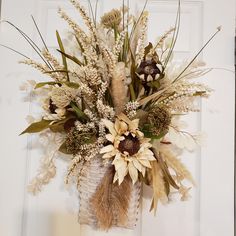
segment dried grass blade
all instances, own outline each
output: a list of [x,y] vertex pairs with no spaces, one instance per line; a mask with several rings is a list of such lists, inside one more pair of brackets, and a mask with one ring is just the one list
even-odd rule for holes
[[[62,60],[64,67],[65,70],[68,71],[67,61],[66,60],[65,51],[62,40],[61,39],[60,35],[58,31],[56,31],[56,35],[59,47],[61,52]],[[69,74],[67,73],[66,72],[68,82],[70,80],[69,78]]]

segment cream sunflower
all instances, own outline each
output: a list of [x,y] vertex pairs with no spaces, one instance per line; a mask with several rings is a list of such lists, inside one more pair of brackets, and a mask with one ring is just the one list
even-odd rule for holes
[[139,120],[137,119],[131,121],[128,117],[123,114],[120,114],[114,123],[109,120],[105,119],[102,120],[103,123],[109,131],[110,133],[106,135],[106,139],[112,143],[100,149],[100,153],[103,154],[103,159],[113,159],[112,163],[115,167],[116,172],[114,178],[114,182],[118,181],[120,185],[128,173],[132,179],[133,185],[138,179],[138,173],[140,172],[144,177],[147,168],[151,168],[150,161],[154,161],[156,160],[153,153],[150,149],[152,146],[149,139],[144,137],[144,134],[138,129]]

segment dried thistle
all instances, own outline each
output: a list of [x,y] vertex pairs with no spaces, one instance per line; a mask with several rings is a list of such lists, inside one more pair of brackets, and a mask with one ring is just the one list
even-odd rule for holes
[[157,135],[164,134],[168,132],[170,123],[171,123],[171,115],[167,109],[163,107],[154,107],[148,114],[147,118],[148,122],[151,126],[151,130],[150,130],[152,134]]
[[113,29],[113,28],[117,29],[121,22],[122,18],[120,10],[116,9],[113,9],[109,12],[104,14],[101,18],[101,24],[105,26],[108,29]]
[[68,133],[66,138],[65,145],[68,153],[70,153],[74,155],[74,156],[78,154],[81,150],[85,144],[91,141],[91,133],[87,132],[81,132],[76,129],[77,128],[72,128]]

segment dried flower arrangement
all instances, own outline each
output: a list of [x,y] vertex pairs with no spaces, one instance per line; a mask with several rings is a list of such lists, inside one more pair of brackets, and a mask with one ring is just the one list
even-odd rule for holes
[[148,12],[145,11],[146,4],[138,17],[131,14],[129,8],[123,4],[122,9],[114,9],[102,16],[100,22],[96,21],[96,12],[90,17],[81,5],[78,0],[69,0],[79,12],[88,30],[84,30],[60,8],[58,13],[68,24],[72,32],[72,36],[75,42],[72,48],[73,53],[69,53],[70,48],[66,48],[58,32],[56,31],[61,59],[54,57],[46,46],[35,21],[34,21],[45,47],[43,51],[22,31],[10,22],[6,22],[16,28],[42,58],[43,64],[33,60],[21,53],[26,59],[22,62],[35,68],[52,79],[48,82],[33,83],[35,93],[42,102],[43,113],[41,120],[32,123],[22,134],[29,133],[41,133],[49,149],[48,156],[42,161],[42,165],[36,177],[29,185],[29,190],[34,194],[40,192],[43,186],[49,183],[56,173],[56,156],[67,155],[64,159],[68,165],[68,172],[65,180],[67,184],[71,182],[77,185],[80,196],[80,223],[89,224],[101,229],[107,230],[113,226],[119,226],[131,228],[135,226],[140,197],[140,190],[142,182],[153,189],[153,198],[150,210],[156,211],[158,202],[167,203],[171,192],[176,191],[180,194],[182,200],[187,200],[190,187],[185,185],[185,179],[194,185],[194,181],[190,173],[178,157],[181,150],[191,150],[199,141],[197,136],[181,130],[180,123],[181,116],[191,112],[199,112],[196,101],[199,97],[207,99],[212,90],[205,85],[194,80],[203,76],[211,70],[206,68],[205,64],[195,59],[220,30],[217,31],[190,62],[184,62],[180,65],[173,62],[173,55],[179,31],[180,17],[180,3],[178,9],[175,26],[167,31],[155,44],[147,43]]

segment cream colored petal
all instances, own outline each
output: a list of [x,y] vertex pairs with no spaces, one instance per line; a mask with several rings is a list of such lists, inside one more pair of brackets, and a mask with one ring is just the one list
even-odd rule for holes
[[111,151],[111,152],[106,153],[101,157],[104,159],[108,159],[113,157],[117,154],[116,153],[115,151]]
[[116,172],[113,179],[113,183],[114,183],[118,180],[118,176],[117,172]]
[[127,167],[127,163],[123,158],[117,159],[117,156],[112,163],[115,167],[116,170],[123,169],[121,168],[126,168]]
[[120,130],[123,134],[124,133],[128,130],[128,126],[125,122],[121,121],[120,124]]
[[113,145],[115,149],[118,149],[120,142],[120,140],[116,139],[115,138]]
[[132,120],[132,121],[129,125],[129,129],[134,131],[135,130],[139,129],[138,128],[139,123],[139,119],[136,119]]
[[138,178],[138,170],[137,170],[132,162],[130,162],[128,166],[128,168],[129,174],[132,180],[132,183],[135,184],[137,182]]
[[132,132],[131,135],[134,137],[136,137],[136,134]]
[[124,178],[127,174],[128,170],[127,172],[127,162],[122,159],[118,160],[117,160],[114,165],[115,165],[116,172],[118,177],[118,181],[119,185],[123,182]]
[[147,82],[153,81],[153,77],[150,75],[148,75],[147,80]]
[[121,159],[121,153],[117,151],[115,156],[115,160],[117,160]]
[[141,131],[137,130],[136,133],[137,136],[141,138],[145,137],[144,136],[144,135]]
[[115,139],[115,137],[111,134],[107,134],[106,137],[107,140],[113,143]]
[[148,168],[151,168],[150,162],[147,160],[139,159],[139,162],[144,166]]
[[143,74],[139,76],[141,80],[143,80],[144,82],[145,78],[145,75]]
[[116,136],[117,134],[116,129],[115,131],[114,125],[111,121],[106,119],[102,119],[102,121],[105,126],[113,136]]
[[142,171],[141,172],[143,176],[144,177],[145,177],[146,171],[146,167],[142,166]]
[[119,133],[120,127],[120,123],[119,119],[116,119],[115,122],[114,127],[117,133]]
[[115,124],[115,129],[118,134],[122,134],[126,132],[128,130],[128,126],[125,122],[121,121],[118,119],[116,119]]
[[143,160],[152,161],[156,161],[156,159],[153,155],[149,155],[139,154],[138,156],[138,160]]
[[133,158],[132,161],[136,169],[138,169],[141,173],[142,171],[142,167],[143,167],[139,161],[135,158]]
[[155,80],[158,80],[160,76],[160,74],[158,74],[155,76]]
[[102,148],[101,147],[100,154],[101,154],[110,152],[114,150],[114,149],[113,145],[110,145],[106,146]]
[[152,147],[152,144],[150,143],[151,139],[147,138],[142,138],[141,140],[140,138],[141,146],[149,148]]
[[123,182],[124,178],[127,174],[127,169],[120,169],[117,171],[118,177],[118,181],[119,185]]
[[140,159],[142,155],[145,156],[149,155],[152,156],[154,155],[152,151],[150,149],[146,148],[145,148],[142,146],[141,146],[139,151]]
[[124,121],[129,125],[132,121],[123,113],[119,114],[118,117],[119,119]]
[[123,136],[119,136],[118,140],[121,141],[125,139],[125,137]]
[[151,161],[156,161],[156,159],[154,155],[150,155],[149,157],[148,155],[148,160]]
[[148,160],[152,160],[150,161],[156,160],[155,156],[154,155],[151,151],[149,153],[147,150],[145,151],[144,152],[139,154],[138,157],[138,158],[142,160],[142,159],[146,160],[144,159]]

